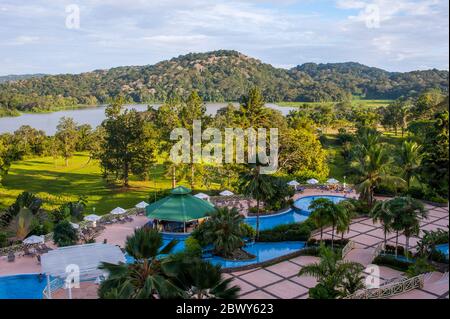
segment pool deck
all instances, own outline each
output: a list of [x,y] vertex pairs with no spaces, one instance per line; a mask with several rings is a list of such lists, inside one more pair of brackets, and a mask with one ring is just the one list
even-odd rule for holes
[[[233,283],[241,288],[240,298],[247,299],[253,298],[258,299],[304,299],[308,297],[308,289],[315,286],[316,282],[314,278],[307,276],[298,277],[297,274],[301,267],[318,261],[318,257],[306,256],[301,256],[267,267],[235,272],[223,275],[234,279]],[[381,225],[373,223],[371,219],[365,217],[354,219],[350,227],[350,231],[344,237],[350,239],[356,243],[356,247],[347,255],[346,259],[358,262],[364,265],[370,264],[374,248],[383,241],[383,233]],[[448,278],[441,279],[442,273],[435,273],[422,289],[417,289],[394,298],[421,299],[449,298],[449,282]],[[101,243],[105,238],[109,243],[123,247],[126,237],[132,234],[135,228],[143,226],[147,221],[146,216],[134,216],[134,221],[129,223],[108,225],[96,240]],[[30,273],[40,273],[40,266],[35,258],[27,257],[16,257],[16,262],[8,263],[5,256],[0,258],[0,276],[6,275]],[[421,222],[421,230],[427,230],[446,229],[449,224],[449,207],[436,207],[426,204],[429,216]],[[81,289],[74,289],[73,298],[88,299],[96,298],[96,285],[92,283],[83,283]],[[380,267],[380,282],[401,276],[401,272],[385,267]],[[307,189],[303,193],[295,195],[294,199],[314,195],[343,195],[338,193]],[[388,244],[395,244],[395,234],[388,234]],[[417,244],[419,238],[410,238],[410,245],[414,248]],[[331,229],[324,230],[324,238],[331,238]],[[65,298],[64,291],[59,291],[55,298]],[[405,238],[402,234],[399,238],[399,244],[404,245]],[[354,193],[346,197],[355,197]]]

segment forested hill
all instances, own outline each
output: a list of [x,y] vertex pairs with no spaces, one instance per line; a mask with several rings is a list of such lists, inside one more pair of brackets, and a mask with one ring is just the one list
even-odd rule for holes
[[20,75],[12,74],[10,75],[8,75],[0,76],[0,83],[5,83],[3,82],[22,80],[31,78],[42,77],[46,74],[24,74]]
[[347,63],[321,64],[307,63],[288,70],[275,67],[235,51],[220,50],[206,53],[192,53],[158,63],[154,65],[117,67],[107,70],[99,70],[74,75],[70,74],[52,75],[7,82],[0,85],[0,107],[15,108],[21,110],[50,109],[49,105],[91,104],[107,102],[108,98],[122,93],[135,102],[151,102],[164,100],[170,92],[176,91],[183,96],[195,88],[206,101],[237,101],[251,86],[258,86],[262,89],[267,101],[336,101],[355,95],[371,99],[391,99],[403,96],[409,96],[430,88],[439,88],[444,91],[448,92],[448,71],[431,70],[402,73],[386,71],[351,62]]

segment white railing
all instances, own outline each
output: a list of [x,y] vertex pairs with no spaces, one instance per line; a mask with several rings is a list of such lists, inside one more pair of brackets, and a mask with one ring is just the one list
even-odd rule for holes
[[375,249],[372,256],[372,261],[377,257],[381,254],[380,253],[384,250],[384,243],[380,243]]
[[43,293],[43,299],[51,299],[52,294],[58,290],[64,287],[65,282],[64,280],[60,278],[57,278],[50,281],[50,285],[48,285],[44,288]]
[[345,257],[351,250],[355,248],[355,243],[353,241],[349,240],[349,242],[343,247],[342,252],[342,258],[346,258]]
[[345,299],[383,299],[387,298],[408,292],[415,289],[423,288],[424,282],[424,274],[407,279],[403,280],[383,286],[379,288],[373,289],[367,289],[356,293],[346,297]]

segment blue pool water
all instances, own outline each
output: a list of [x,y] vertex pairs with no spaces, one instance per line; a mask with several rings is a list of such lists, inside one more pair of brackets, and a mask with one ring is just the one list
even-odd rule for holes
[[436,249],[445,255],[447,258],[448,260],[449,254],[449,245],[448,243],[446,244],[441,244],[436,246]]
[[220,257],[214,256],[210,258],[205,258],[205,260],[209,260],[211,263],[220,265],[224,268],[229,268],[240,267],[267,261],[276,258],[295,252],[305,247],[305,242],[274,242],[272,243],[254,243],[253,245],[247,246],[244,249],[251,254],[256,256],[256,258],[250,260],[242,261],[237,261],[227,260]]
[[[340,196],[326,195],[321,195],[319,196],[309,196],[303,197],[294,202],[294,206],[296,209],[291,209],[284,213],[274,215],[266,216],[262,216],[259,218],[260,226],[260,230],[265,230],[273,228],[279,225],[302,222],[307,219],[310,214],[309,206],[313,200],[320,198],[325,198],[337,203],[348,198]],[[246,217],[245,222],[254,228],[256,228],[256,217]]]
[[41,280],[39,280],[39,276],[36,274],[21,274],[23,275],[4,276],[0,277],[0,299],[42,299],[42,293],[46,285],[46,281],[45,277]]

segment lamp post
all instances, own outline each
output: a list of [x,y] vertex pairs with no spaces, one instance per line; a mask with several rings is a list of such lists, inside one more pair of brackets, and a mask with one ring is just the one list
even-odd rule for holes
[[346,176],[342,177],[344,178],[344,181],[343,186],[345,190],[346,187]]

